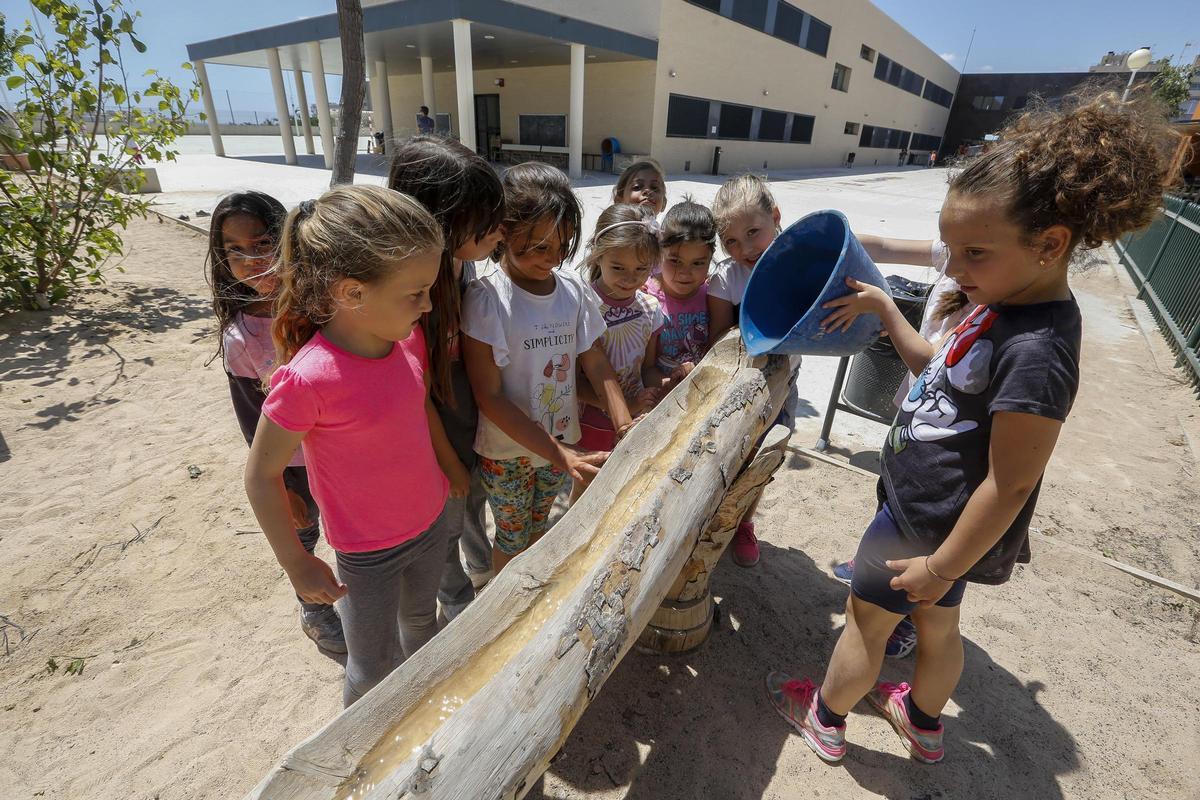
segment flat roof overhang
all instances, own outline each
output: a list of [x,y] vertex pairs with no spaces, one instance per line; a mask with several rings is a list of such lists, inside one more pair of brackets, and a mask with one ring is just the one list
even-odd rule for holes
[[[587,46],[588,63],[656,59],[658,43],[654,40],[504,0],[398,0],[363,8],[364,41],[368,75],[375,60],[386,59],[390,74],[420,74],[420,57],[432,57],[435,73],[454,69],[452,19],[471,20],[472,59],[475,70],[570,64],[570,42]],[[342,67],[337,14],[327,14],[187,45],[189,59],[207,63],[267,68],[267,48],[279,48],[284,68],[311,71],[308,42],[319,41],[326,74],[342,74]]]

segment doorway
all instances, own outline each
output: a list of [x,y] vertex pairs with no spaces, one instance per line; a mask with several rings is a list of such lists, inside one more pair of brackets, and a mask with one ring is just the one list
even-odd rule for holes
[[475,106],[476,152],[489,161],[495,161],[498,157],[501,132],[499,94],[476,94],[474,98]]

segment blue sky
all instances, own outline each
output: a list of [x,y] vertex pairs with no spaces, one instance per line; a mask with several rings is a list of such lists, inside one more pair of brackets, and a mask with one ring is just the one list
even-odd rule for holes
[[[1034,0],[875,0],[875,4],[959,69],[963,68],[973,27],[977,30],[966,68],[968,72],[1084,71],[1107,51],[1151,46],[1156,56],[1179,56],[1182,52],[1189,62],[1200,52],[1200,3],[1192,0]],[[130,54],[135,74],[151,66],[179,80],[187,77],[178,65],[187,59],[185,44],[335,10],[334,0],[290,0],[286,3],[239,0],[129,0],[128,7],[143,12],[136,29],[148,48],[146,55]],[[215,66],[208,67],[220,116],[225,119],[231,106],[238,121],[275,113],[267,71]],[[31,15],[25,0],[0,0],[0,11],[8,18],[10,27]],[[340,82],[330,79],[331,98],[336,98]],[[805,0],[791,0],[803,9]],[[286,80],[290,97],[292,80]]]

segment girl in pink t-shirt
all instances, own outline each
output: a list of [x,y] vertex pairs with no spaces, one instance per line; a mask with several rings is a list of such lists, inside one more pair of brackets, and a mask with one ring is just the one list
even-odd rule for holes
[[665,216],[659,238],[664,252],[660,274],[648,282],[646,290],[661,302],[666,321],[659,338],[657,367],[668,379],[667,389],[685,378],[706,353],[709,335],[709,320],[707,306],[707,279],[716,244],[716,223],[711,210],[688,199],[673,206]]
[[[429,292],[438,274],[443,246],[441,228],[413,198],[378,186],[349,186],[333,189],[315,201],[305,201],[286,218],[279,263],[280,289],[272,332],[278,360],[252,446],[245,479],[248,496],[264,533],[302,601],[330,603],[344,597],[341,608],[347,651],[344,704],[352,704],[436,633],[436,594],[446,551],[445,528],[434,528],[449,495],[444,466],[454,455],[429,396],[426,344],[417,322],[430,308]],[[282,474],[297,446],[302,446],[313,493],[321,510],[327,540],[336,553],[338,578],[327,564],[301,547],[288,509]]]

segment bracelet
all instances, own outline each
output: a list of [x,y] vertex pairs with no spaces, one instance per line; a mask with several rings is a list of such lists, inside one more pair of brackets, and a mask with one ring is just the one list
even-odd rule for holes
[[927,571],[934,577],[945,582],[953,583],[954,579],[945,578],[932,569],[929,563],[930,556],[926,556],[924,560],[924,564]]

